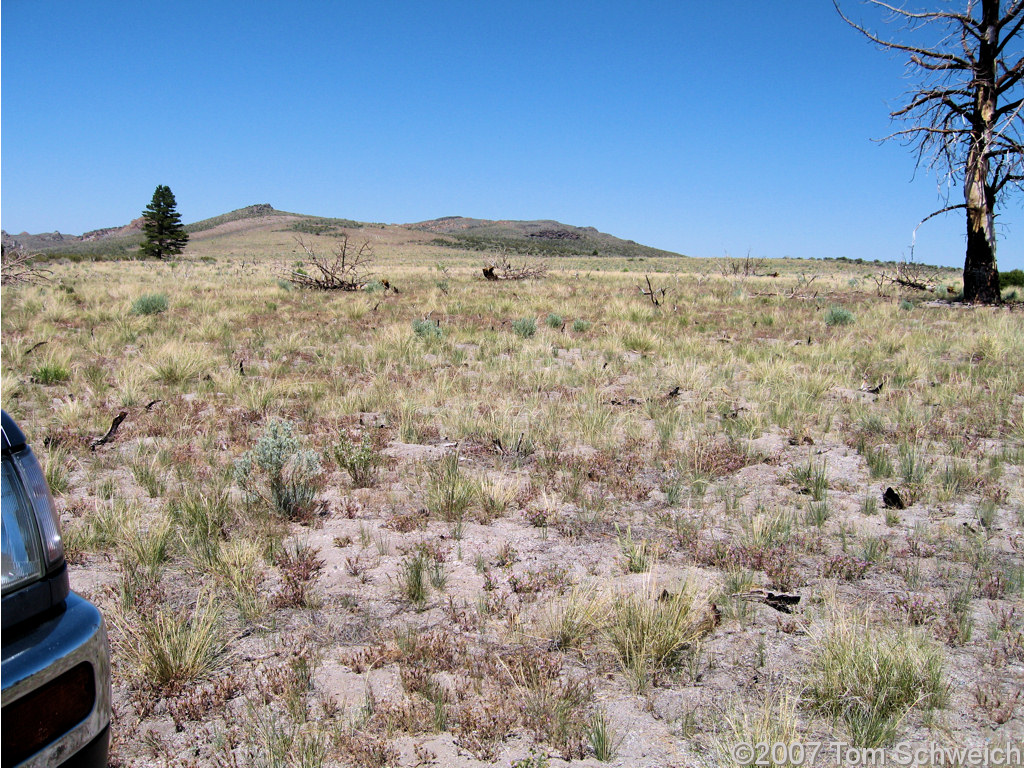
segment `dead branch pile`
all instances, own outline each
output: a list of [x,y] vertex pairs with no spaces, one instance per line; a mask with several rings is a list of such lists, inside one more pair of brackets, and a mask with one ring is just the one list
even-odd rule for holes
[[872,280],[876,285],[878,295],[882,295],[884,287],[891,285],[896,285],[920,291],[935,292],[939,285],[942,275],[938,268],[916,263],[912,261],[904,261],[896,264],[895,269],[891,271],[883,269],[879,274],[870,276]]
[[0,282],[4,285],[33,284],[47,281],[51,272],[32,262],[38,254],[29,253],[22,245],[9,246],[5,244],[0,246]]
[[369,268],[374,258],[369,240],[364,241],[357,246],[351,242],[347,233],[342,233],[335,248],[328,254],[319,253],[313,247],[300,238],[294,238],[306,254],[306,263],[294,269],[287,275],[287,279],[293,284],[299,287],[327,291],[331,290],[354,291],[364,288],[370,280],[371,274]]
[[726,277],[733,276],[749,277],[756,276],[779,277],[779,272],[767,272],[768,261],[763,258],[752,258],[749,252],[744,259],[735,259],[729,258],[719,261],[719,268],[722,275]]
[[513,262],[505,256],[491,261],[482,269],[484,277],[488,280],[511,280],[540,279],[546,276],[548,271],[548,264],[541,260],[532,260],[520,262]]

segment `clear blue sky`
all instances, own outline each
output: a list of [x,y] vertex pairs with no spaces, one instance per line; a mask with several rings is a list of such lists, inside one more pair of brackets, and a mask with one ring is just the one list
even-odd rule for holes
[[[262,2],[136,2],[5,0],[2,9],[2,141],[0,145],[0,219],[7,232],[81,231],[124,224],[140,214],[158,183],[171,186],[186,223],[258,202],[301,213],[403,224],[446,215],[519,219],[552,218],[693,256],[838,256],[893,259],[908,255],[913,228],[922,217],[941,206],[936,177],[914,172],[914,158],[903,146],[871,142],[889,132],[888,113],[906,87],[901,59],[878,51],[841,21],[827,0],[623,2]],[[960,212],[926,223],[917,237],[917,260],[962,266],[965,223]],[[1020,197],[1002,209],[1001,269],[1024,268],[1024,220]],[[854,0],[845,0],[855,15],[865,16]]]

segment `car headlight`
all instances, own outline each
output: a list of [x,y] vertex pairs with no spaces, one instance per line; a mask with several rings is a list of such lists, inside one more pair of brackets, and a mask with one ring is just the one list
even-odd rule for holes
[[12,455],[4,455],[2,463],[2,558],[2,591],[4,595],[22,585],[38,579],[63,562],[64,553],[58,517],[43,471],[31,450],[27,448]]

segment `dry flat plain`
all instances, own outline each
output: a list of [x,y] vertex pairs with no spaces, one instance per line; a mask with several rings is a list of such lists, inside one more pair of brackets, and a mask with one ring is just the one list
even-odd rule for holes
[[[114,672],[113,766],[735,766],[737,744],[839,742],[866,747],[1004,745],[1024,739],[1024,312],[958,305],[923,294],[875,290],[873,265],[776,261],[777,277],[746,277],[696,259],[555,258],[543,280],[489,282],[480,273],[487,255],[433,246],[430,235],[390,226],[352,230],[375,246],[374,271],[399,289],[332,293],[299,290],[281,278],[302,254],[282,217],[199,232],[179,261],[57,263],[47,284],[3,288],[2,399],[42,456],[62,516],[74,587],[101,606],[109,622]],[[776,750],[769,764],[835,764],[834,751]],[[638,290],[646,273],[665,296],[658,307]],[[108,443],[91,447],[121,412],[127,416]],[[306,239],[324,252],[339,241],[328,234]],[[906,508],[882,502],[891,486]]]

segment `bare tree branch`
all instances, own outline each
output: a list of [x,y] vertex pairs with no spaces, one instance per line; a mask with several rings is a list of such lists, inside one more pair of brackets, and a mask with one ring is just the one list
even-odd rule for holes
[[7,285],[30,284],[36,284],[48,281],[52,272],[35,263],[35,259],[39,254],[31,253],[20,245],[9,246],[3,243],[0,247],[0,284]]

